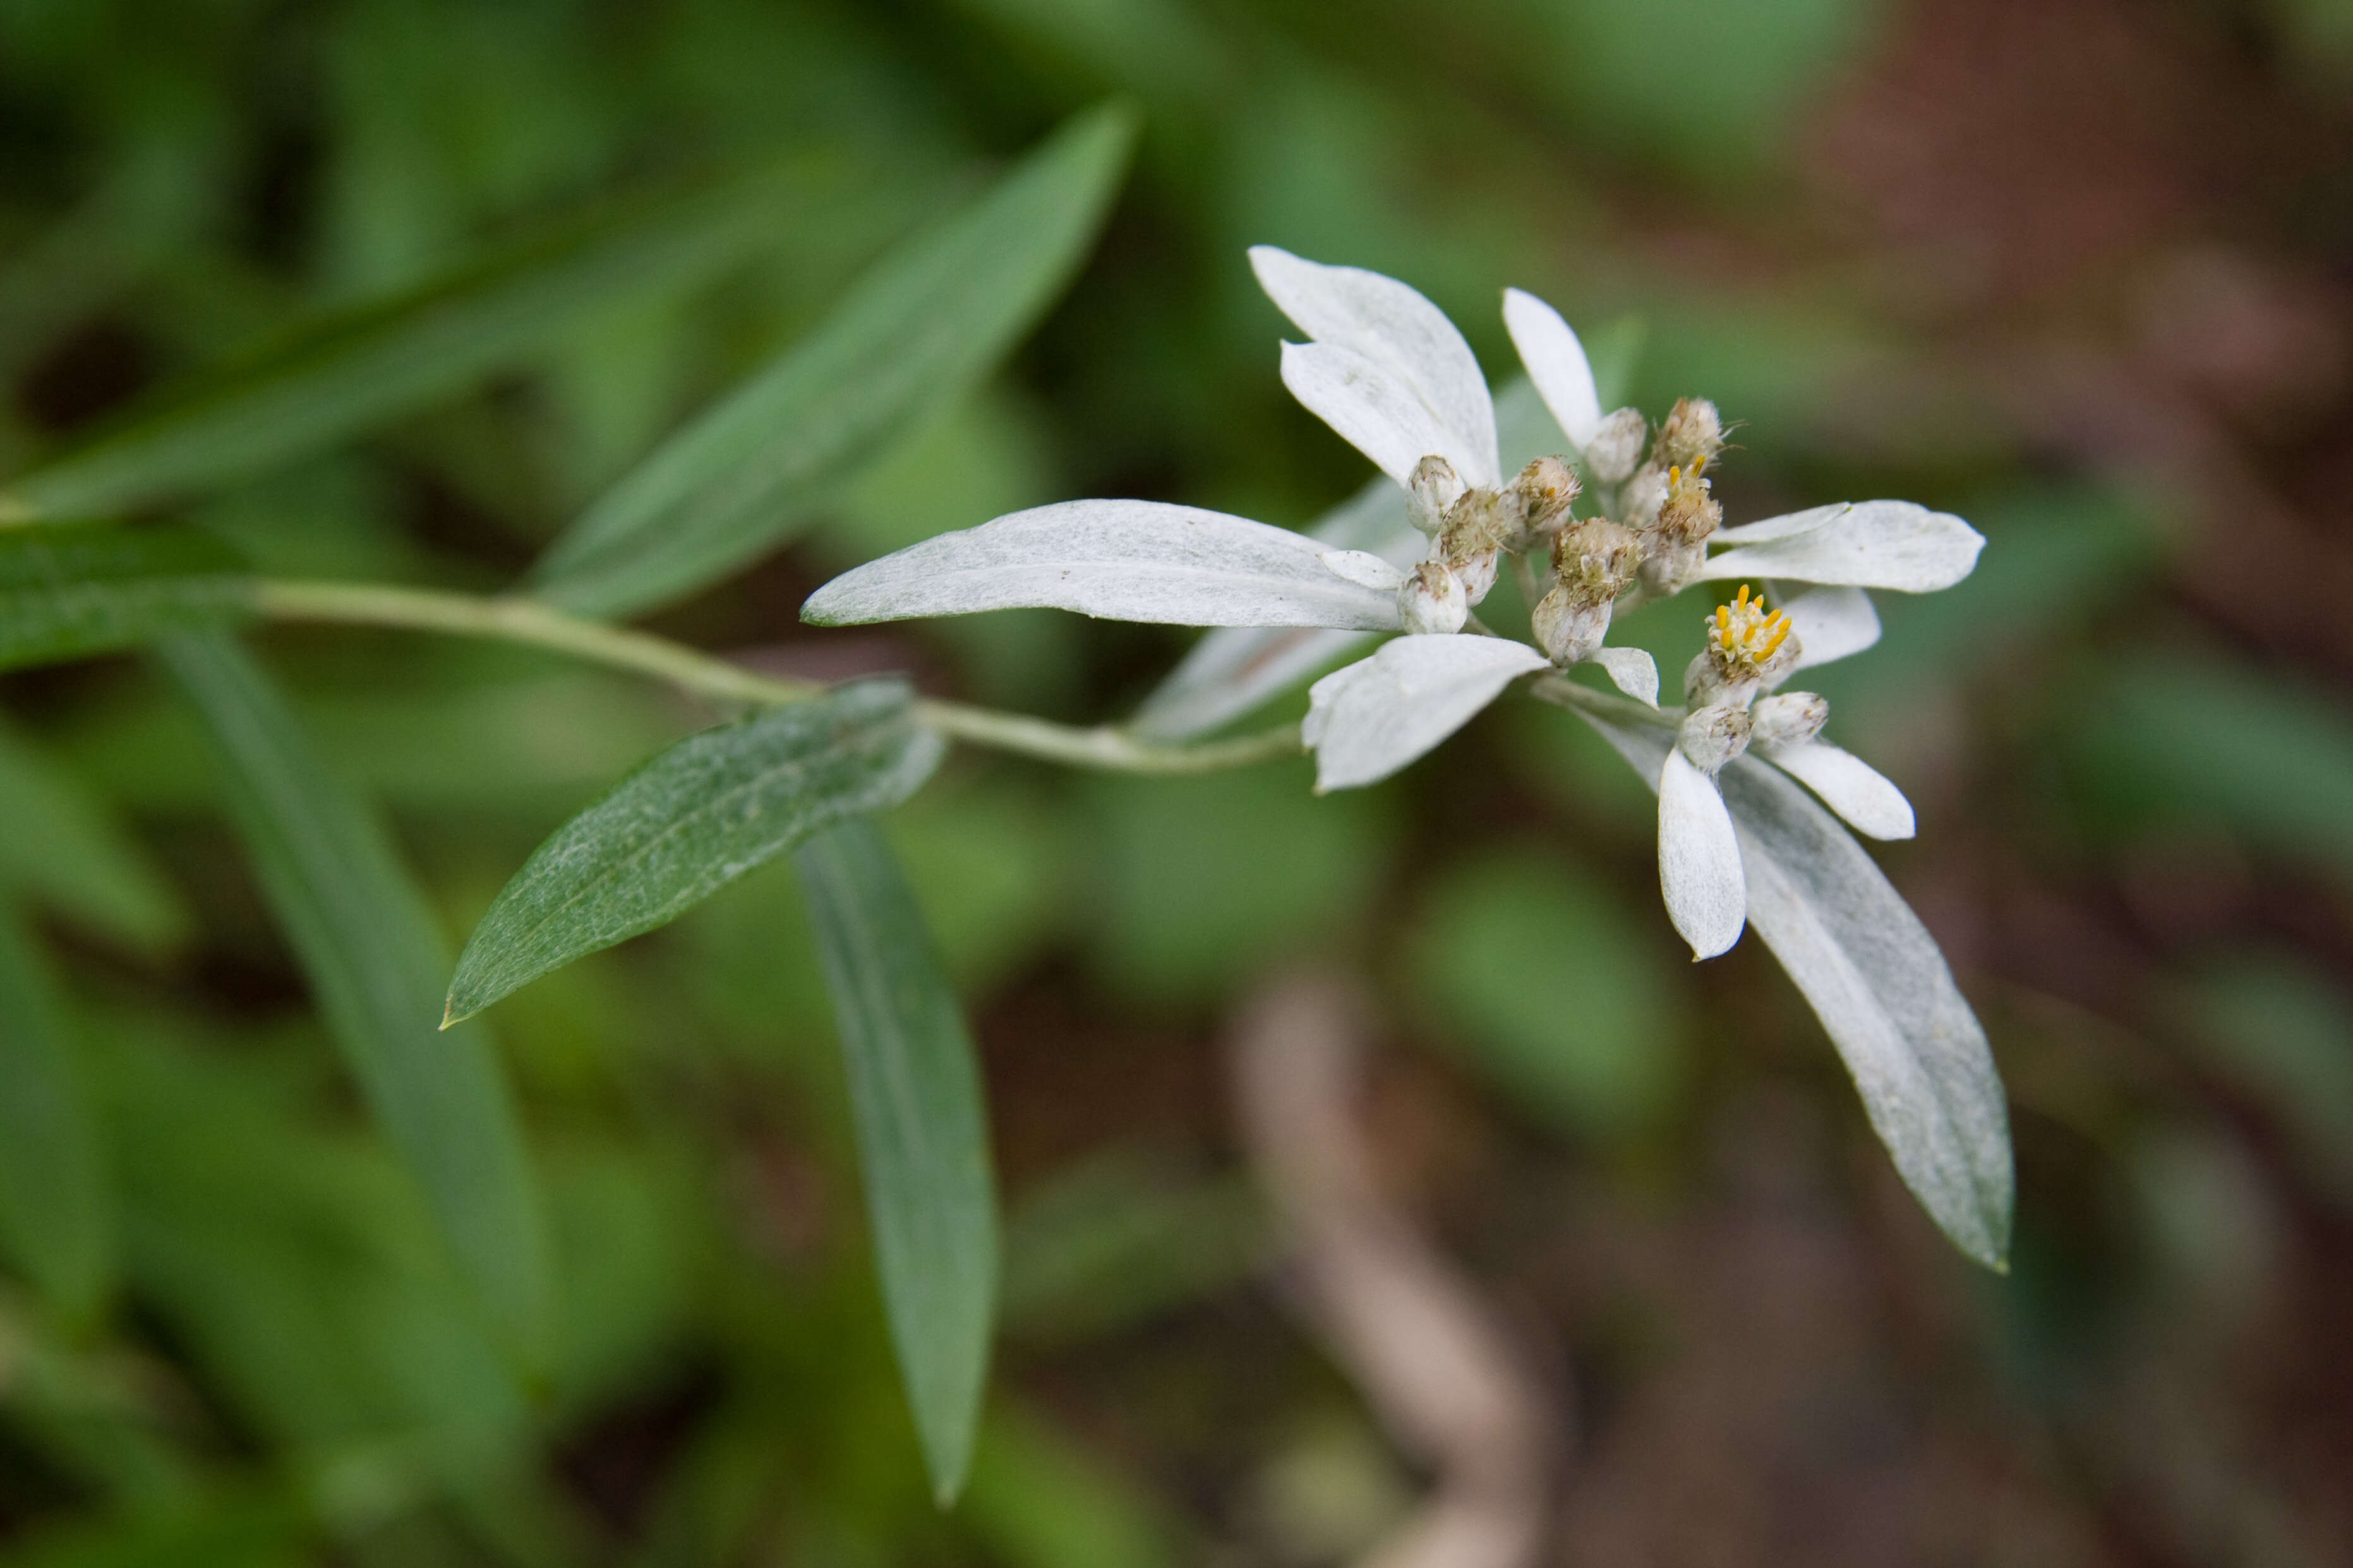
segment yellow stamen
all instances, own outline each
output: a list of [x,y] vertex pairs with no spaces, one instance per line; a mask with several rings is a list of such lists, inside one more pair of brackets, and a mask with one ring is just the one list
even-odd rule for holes
[[1739,587],[1735,602],[1716,606],[1709,629],[1710,649],[1728,670],[1736,667],[1754,671],[1771,659],[1788,640],[1794,629],[1786,611],[1767,610],[1760,594],[1753,597],[1747,584]]

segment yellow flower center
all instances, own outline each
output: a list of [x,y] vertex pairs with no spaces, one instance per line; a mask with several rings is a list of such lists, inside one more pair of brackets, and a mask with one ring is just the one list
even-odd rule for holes
[[1793,629],[1786,611],[1767,611],[1760,595],[1752,600],[1748,586],[1743,584],[1735,601],[1716,607],[1708,629],[1710,649],[1723,666],[1758,669],[1778,651]]

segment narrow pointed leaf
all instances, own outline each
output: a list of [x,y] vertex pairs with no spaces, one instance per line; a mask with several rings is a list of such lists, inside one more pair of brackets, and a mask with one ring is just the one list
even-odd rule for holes
[[109,1288],[112,1259],[110,1194],[92,1112],[78,1064],[75,1042],[57,985],[18,910],[0,907],[0,1247],[48,1300],[70,1319],[89,1321]]
[[252,581],[233,550],[200,530],[185,526],[112,528],[39,525],[0,530],[0,669],[81,658],[135,645],[167,632],[222,624],[248,613]]
[[925,541],[836,578],[809,597],[801,613],[813,625],[842,625],[1017,607],[1054,607],[1114,619],[1186,625],[1396,629],[1399,623],[1397,595],[1352,581],[1324,561],[1328,549],[1303,534],[1225,514],[1167,503],[1130,500],[1080,500],[1039,507]]
[[1132,114],[1112,107],[1078,116],[969,205],[901,243],[876,262],[822,324],[751,380],[680,431],[590,508],[550,550],[533,574],[538,593],[570,608],[607,615],[633,614],[714,582],[784,540],[807,519],[811,505],[977,385],[1059,294],[1088,250],[1116,190],[1134,129]]
[[[1747,889],[1747,919],[1815,1011],[1856,1082],[1869,1118],[1906,1183],[1945,1234],[1968,1256],[1998,1270],[2007,1268],[2015,1182],[2005,1100],[1987,1038],[1929,933],[1859,845],[1799,786],[1754,759],[1741,758],[1719,774],[1719,784],[1739,836]],[[1664,735],[1586,717],[1647,781],[1656,781],[1669,748]]]
[[417,1180],[454,1258],[509,1340],[528,1358],[543,1363],[552,1351],[554,1299],[539,1197],[508,1086],[489,1034],[478,1026],[438,1030],[446,954],[424,896],[401,864],[384,825],[332,774],[267,675],[229,638],[184,634],[160,645],[163,661],[202,717],[229,806],[280,929],[305,969],[316,1005],[377,1123]]
[[1401,482],[1423,455],[1447,456],[1466,483],[1492,487],[1498,483],[1495,415],[1477,360],[1457,328],[1432,302],[1405,283],[1362,268],[1314,263],[1271,246],[1257,246],[1250,253],[1253,268],[1268,296],[1319,347],[1334,353],[1303,356],[1343,380],[1352,364],[1381,401],[1393,404],[1392,415],[1424,431],[1427,443],[1398,468],[1359,437],[1342,396],[1337,402],[1314,400],[1292,381],[1296,345],[1285,345],[1284,379],[1302,401]]
[[944,1507],[957,1495],[967,1474],[987,1376],[997,1278],[997,1222],[981,1079],[961,1012],[913,898],[877,827],[853,817],[804,842],[795,857],[844,1053],[876,1257],[892,1336],[935,1496]]
[[276,335],[216,371],[203,373],[9,485],[6,500],[38,516],[74,516],[125,509],[238,479],[334,443],[393,416],[462,390],[485,374],[618,303],[687,287],[721,270],[827,208],[826,193],[846,184],[839,173],[802,163],[769,169],[679,195],[598,212],[401,294],[330,313]]
[[848,686],[810,701],[775,708],[693,736],[655,756],[543,843],[498,896],[461,952],[446,1005],[450,1020],[468,1018],[528,982],[575,959],[665,924],[725,885],[842,817],[883,810],[912,795],[933,772],[944,747],[937,735],[914,725],[905,686],[878,679]]
[[[1903,500],[1877,500],[1831,507],[1750,526],[1749,540],[1711,558],[1700,574],[1704,579],[1767,578],[1918,593],[1945,589],[1965,578],[1973,568],[1985,539],[1961,519]],[[1820,515],[1825,520],[1802,531],[1781,533],[1780,527]]]
[[1404,636],[1382,646],[1374,655],[1323,679],[1311,689],[1311,707],[1301,734],[1316,755],[1318,792],[1363,785],[1386,778],[1428,752],[1490,704],[1514,679],[1549,667],[1545,656],[1526,645],[1498,637],[1451,635]]

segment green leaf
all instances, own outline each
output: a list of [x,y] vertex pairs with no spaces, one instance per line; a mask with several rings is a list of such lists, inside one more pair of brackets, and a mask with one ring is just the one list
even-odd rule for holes
[[944,742],[913,721],[909,689],[895,680],[853,684],[810,701],[776,708],[698,734],[659,753],[545,841],[498,896],[461,953],[447,1002],[448,1020],[468,1018],[532,980],[584,955],[666,924],[720,889],[836,820],[887,808],[913,793],[937,766]]
[[111,1200],[90,1109],[76,1062],[74,1043],[54,981],[16,910],[0,910],[0,1243],[43,1294],[69,1317],[84,1321],[100,1305],[112,1270]]
[[811,506],[976,386],[1060,290],[1087,250],[1114,193],[1134,128],[1128,110],[1108,106],[1074,119],[965,208],[895,246],[867,272],[825,321],[762,372],[670,439],[582,515],[541,561],[533,575],[538,593],[569,608],[601,615],[632,614],[691,593],[778,543],[807,520]]
[[981,1080],[962,1015],[913,898],[877,827],[852,817],[808,839],[795,855],[842,1044],[886,1314],[935,1497],[944,1507],[956,1497],[968,1471],[986,1380],[997,1276],[997,1219]]
[[0,885],[16,889],[86,929],[142,952],[157,952],[184,942],[193,924],[181,899],[141,847],[69,771],[11,725],[0,724],[0,820],[10,826],[0,837]]
[[406,292],[328,314],[275,336],[216,372],[202,374],[16,481],[0,508],[45,518],[110,511],[223,484],[327,446],[377,422],[464,388],[482,374],[617,303],[689,286],[744,258],[792,219],[806,219],[813,200],[832,180],[816,165],[798,162],[662,199],[596,213]]
[[65,525],[0,530],[0,668],[12,668],[84,657],[143,642],[163,633],[215,625],[248,613],[251,582],[236,552],[209,534],[186,525],[113,529]]
[[508,1087],[486,1030],[436,1028],[446,961],[432,915],[380,822],[332,776],[262,670],[226,637],[181,636],[160,646],[164,663],[203,717],[230,806],[280,927],[305,967],[318,1006],[376,1120],[417,1181],[454,1258],[501,1329],[526,1356],[543,1360],[552,1342],[554,1295],[538,1194]]

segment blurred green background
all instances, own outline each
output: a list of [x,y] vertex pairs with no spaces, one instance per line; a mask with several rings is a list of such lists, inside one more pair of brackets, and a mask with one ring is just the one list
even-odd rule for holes
[[[1314,800],[1304,763],[1166,783],[1072,775],[970,752],[889,823],[976,1021],[1008,1207],[1006,1333],[972,1491],[948,1514],[932,1508],[875,1299],[830,1024],[788,868],[760,871],[672,927],[533,984],[491,1014],[551,1198],[564,1299],[559,1364],[534,1379],[505,1362],[343,1075],[233,836],[194,721],[139,658],[7,676],[0,752],[0,989],[61,1019],[103,1129],[108,1256],[54,1258],[0,1229],[0,1564],[1313,1564],[1350,1561],[1395,1524],[1422,1483],[1271,1284],[1268,1216],[1239,1152],[1217,1040],[1237,1000],[1285,961],[1314,957],[1368,975],[1385,1020],[1369,1113],[1388,1183],[1534,1347],[1547,1405],[1574,1427],[1547,1562],[2331,1564],[2353,1559],[2353,14],[2341,0],[947,0],[864,5],[705,0],[3,0],[0,46],[0,472],[303,317],[428,282],[598,204],[785,163],[799,204],[725,275],[629,297],[427,410],[187,507],[270,573],[495,588],[666,432],[817,321],[867,259],[1080,108],[1122,94],[1143,111],[1136,162],[1099,246],[1053,313],[986,389],[867,469],[790,549],[651,623],[696,644],[818,677],[908,668],[929,689],[1078,721],[1121,715],[1183,649],[1183,634],[1023,612],[878,632],[811,632],[796,607],[830,573],[936,531],[1064,496],[1157,496],[1303,525],[1364,481],[1362,460],[1288,399],[1243,247],[1258,241],[1405,278],[1459,321],[1498,385],[1514,374],[1497,290],[1533,289],[1608,344],[1645,410],[1704,394],[1740,425],[1717,489],[1735,522],[1834,497],[1905,496],[1964,513],[1991,542],[1961,589],[1884,610],[1884,645],[1821,676],[1839,735],[1910,793],[1922,836],[1880,852],[1984,1016],[2010,1090],[2021,1179],[2013,1274],[1983,1277],[1947,1248],[1897,1184],[1816,1023],[1757,942],[1694,969],[1660,912],[1641,786],[1562,712],[1507,702],[1433,758],[1372,792]],[[389,812],[454,941],[546,832],[701,714],[661,690],[532,654],[389,634],[278,631],[255,639],[336,768]]]

